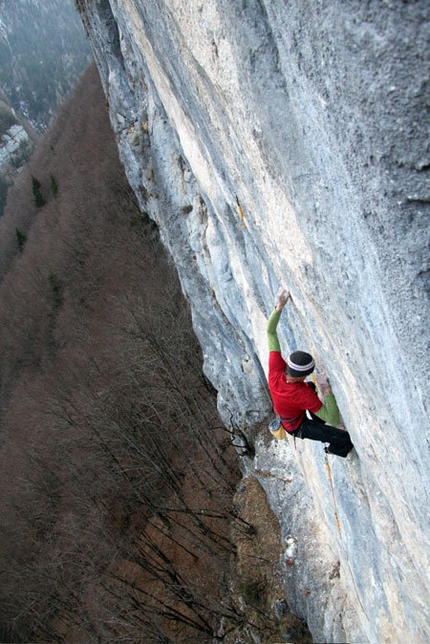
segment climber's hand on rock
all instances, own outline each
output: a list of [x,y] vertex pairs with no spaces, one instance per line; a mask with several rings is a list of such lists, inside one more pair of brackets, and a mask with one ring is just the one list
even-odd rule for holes
[[328,378],[325,372],[319,371],[316,375],[316,379],[319,391],[321,391],[322,395],[327,395],[332,393]]
[[277,303],[276,308],[279,312],[283,309],[291,295],[289,290],[283,287],[282,287],[278,290],[277,297]]

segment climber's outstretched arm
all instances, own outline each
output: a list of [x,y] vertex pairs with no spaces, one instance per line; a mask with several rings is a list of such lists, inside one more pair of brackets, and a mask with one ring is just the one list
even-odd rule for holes
[[[316,414],[319,418],[332,425],[338,425],[340,420],[338,407],[327,377],[324,373],[320,373],[317,378],[319,388],[324,399],[324,402],[321,408]],[[283,308],[284,308],[291,296],[289,291],[281,287],[277,294],[277,303],[268,320],[267,327],[267,334],[269,349],[270,352],[281,352],[280,344],[277,334],[277,328]]]
[[280,352],[281,350],[279,341],[276,330],[280,317],[282,311],[287,302],[290,297],[289,291],[283,288],[280,288],[277,294],[277,303],[273,311],[268,320],[267,327],[267,334],[269,347],[269,351],[275,351]]

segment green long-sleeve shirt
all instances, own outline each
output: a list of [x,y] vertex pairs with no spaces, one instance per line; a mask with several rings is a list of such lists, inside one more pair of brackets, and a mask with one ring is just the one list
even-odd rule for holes
[[[339,424],[339,410],[335,398],[333,394],[327,394],[324,398],[324,402],[320,410],[315,414],[320,418],[331,425],[335,425]],[[268,319],[267,328],[267,333],[269,352],[277,352],[281,353],[280,343],[277,334],[277,327],[281,314],[275,308]]]

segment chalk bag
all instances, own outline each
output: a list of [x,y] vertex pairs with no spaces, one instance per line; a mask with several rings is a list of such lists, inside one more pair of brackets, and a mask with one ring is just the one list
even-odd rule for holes
[[284,440],[286,436],[286,432],[279,418],[275,418],[269,425],[269,429],[273,436],[278,440]]

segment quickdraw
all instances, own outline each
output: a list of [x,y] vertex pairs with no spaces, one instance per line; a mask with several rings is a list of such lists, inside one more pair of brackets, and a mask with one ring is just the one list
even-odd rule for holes
[[238,199],[237,195],[235,195],[238,211],[240,216],[243,228],[246,228],[246,226],[243,211],[240,203]]

